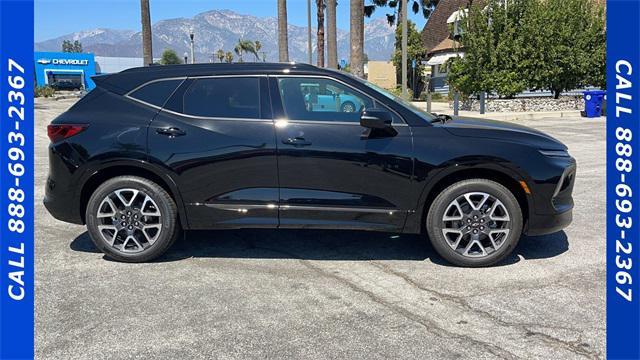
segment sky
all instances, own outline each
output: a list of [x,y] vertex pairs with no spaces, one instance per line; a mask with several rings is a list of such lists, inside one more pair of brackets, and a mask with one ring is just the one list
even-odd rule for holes
[[[35,41],[38,42],[81,30],[100,28],[125,29],[140,30],[140,0],[35,0]],[[219,10],[228,9],[239,13],[261,17],[277,17],[277,0],[150,0],[152,24],[160,20],[183,17],[192,17],[199,13],[215,9]],[[306,26],[307,22],[307,0],[287,0],[288,22],[293,25]],[[337,27],[348,31],[349,27],[349,0],[338,0],[337,19]],[[409,18],[417,24],[420,30],[424,25],[425,21],[421,14],[410,14]],[[371,19],[383,17],[390,10],[379,8],[375,12]],[[315,1],[312,0],[312,24],[315,23]],[[365,0],[365,4],[370,4],[371,0]]]

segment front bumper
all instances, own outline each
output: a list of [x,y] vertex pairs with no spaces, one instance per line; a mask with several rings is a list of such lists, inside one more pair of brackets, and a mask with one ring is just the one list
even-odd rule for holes
[[529,218],[528,226],[525,232],[526,235],[535,236],[545,235],[557,232],[567,227],[572,221],[573,217],[572,213],[574,212],[570,209],[562,213],[551,215],[539,215],[535,214]]
[[550,197],[542,197],[545,201],[537,204],[536,208],[530,215],[524,233],[531,236],[536,236],[549,234],[557,232],[565,228],[572,222],[574,202],[572,195],[577,169],[575,159],[570,158],[557,182],[553,185],[553,191]]

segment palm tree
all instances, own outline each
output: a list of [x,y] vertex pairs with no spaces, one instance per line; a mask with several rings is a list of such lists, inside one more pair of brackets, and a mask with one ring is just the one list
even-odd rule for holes
[[243,61],[243,56],[242,56],[244,51],[239,43],[235,46],[234,51],[239,57],[239,62],[242,63]]
[[258,40],[257,39],[254,43],[254,50],[255,50],[254,54],[256,58],[256,61],[259,61],[259,56],[258,54],[261,49],[262,49],[262,45],[260,41]]
[[215,55],[218,60],[222,63],[225,57],[225,53],[223,49],[219,49],[216,53]]
[[225,61],[228,63],[232,63],[234,59],[233,53],[229,51],[225,53]]
[[336,12],[337,0],[326,0],[327,16],[327,66],[330,68],[336,69],[338,64],[337,53],[337,40],[336,17]]
[[357,77],[364,78],[364,54],[363,50],[364,40],[364,0],[350,0],[350,44],[351,48],[350,59],[350,65],[351,73]]
[[324,48],[325,44],[324,37],[324,18],[325,0],[316,0],[317,12],[317,20],[318,24],[317,29],[317,65],[320,67],[324,67],[325,63],[324,58]]
[[149,0],[141,0],[141,17],[142,33],[143,55],[144,66],[148,66],[153,63],[152,44],[152,37],[150,15],[150,11]]
[[234,49],[235,53],[240,56],[240,62],[244,62],[242,57],[244,52],[254,54],[255,58],[258,59],[258,54],[255,48],[255,43],[252,41],[239,39],[239,40]]
[[[377,7],[388,7],[392,9],[391,13],[386,14],[389,25],[400,25],[402,21],[402,1],[386,0],[371,0],[372,4],[365,6],[364,11],[365,16],[371,17]],[[408,6],[411,5],[411,9],[414,14],[417,14],[421,10],[424,18],[428,19],[440,0],[408,0]]]
[[278,0],[278,35],[279,57],[279,62],[289,62],[288,44],[287,17],[287,13],[286,0]]

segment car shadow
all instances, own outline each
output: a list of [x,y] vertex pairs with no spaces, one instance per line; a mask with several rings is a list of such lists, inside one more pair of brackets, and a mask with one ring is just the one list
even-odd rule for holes
[[[193,257],[226,258],[279,259],[365,261],[374,260],[394,260],[423,261],[428,259],[434,263],[445,266],[452,265],[440,257],[431,246],[425,237],[418,235],[397,234],[361,231],[327,230],[300,230],[244,229],[242,230],[189,231],[168,251],[154,262],[171,262]],[[569,247],[568,239],[564,230],[550,235],[534,237],[523,236],[514,252],[497,265],[501,266],[514,264],[522,260],[544,259],[557,256],[567,251]],[[70,243],[71,250],[81,252],[100,253],[85,231]]]

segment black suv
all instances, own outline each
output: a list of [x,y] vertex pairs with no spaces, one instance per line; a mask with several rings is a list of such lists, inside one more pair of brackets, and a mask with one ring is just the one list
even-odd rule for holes
[[422,111],[370,83],[344,73],[302,64],[244,64],[179,65],[138,68],[95,78],[96,88],[48,126],[50,167],[44,203],[54,218],[86,226],[96,246],[113,259],[131,262],[147,261],[164,253],[184,229],[281,228],[359,229],[418,234],[425,230],[437,252],[452,263],[465,266],[486,266],[500,261],[514,249],[522,233],[536,235],[557,232],[572,221],[572,195],[576,164],[562,143],[543,133],[523,126],[493,121],[435,116]]

